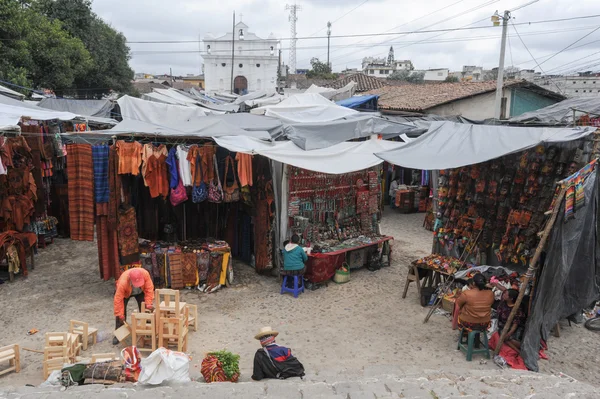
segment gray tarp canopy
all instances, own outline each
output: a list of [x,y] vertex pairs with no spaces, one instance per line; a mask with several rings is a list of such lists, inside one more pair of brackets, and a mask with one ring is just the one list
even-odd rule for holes
[[45,98],[39,102],[38,106],[44,108],[59,111],[69,112],[80,115],[94,116],[104,118],[113,118],[112,112],[113,104],[110,100],[86,100],[64,99]]
[[380,158],[393,164],[409,168],[427,170],[437,170],[453,168],[480,163],[512,153],[531,148],[543,143],[551,143],[566,142],[583,138],[595,131],[596,127],[574,128],[518,127],[460,124],[449,122],[432,122],[428,132],[415,139],[401,148],[376,154]]
[[244,130],[251,131],[267,131],[273,138],[282,134],[283,124],[277,119],[264,116],[249,114],[251,113],[235,113],[231,114],[215,115],[213,117],[224,121],[235,126],[239,127]]
[[535,123],[551,125],[566,125],[573,124],[573,109],[577,110],[576,117],[580,117],[588,112],[592,114],[591,116],[596,117],[600,116],[600,97],[595,97],[591,98],[574,98],[565,100],[544,108],[522,114],[507,121],[511,123]]
[[[136,136],[149,136],[179,138],[204,138],[226,136],[246,136],[270,141],[271,137],[267,131],[253,130],[244,130],[223,120],[218,117],[212,116],[207,116],[200,118],[193,119],[193,123],[183,121],[176,123],[172,122],[167,126],[163,126],[156,124],[135,120],[127,119],[122,121],[111,129],[92,132],[88,135],[93,136],[129,135]],[[80,134],[74,133],[75,137]]]
[[284,135],[295,143],[299,147],[305,150],[312,150],[326,148],[353,139],[368,137],[374,134],[383,134],[385,138],[393,137],[415,129],[413,124],[399,123],[387,120],[383,118],[362,113],[358,113],[357,115],[329,122],[321,122],[290,124],[284,124]]

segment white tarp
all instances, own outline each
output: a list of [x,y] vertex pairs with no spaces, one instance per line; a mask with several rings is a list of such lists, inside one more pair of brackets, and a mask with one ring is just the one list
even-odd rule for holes
[[400,148],[404,143],[382,140],[370,140],[363,142],[345,142],[326,148],[310,151],[303,150],[290,141],[269,143],[249,138],[231,137],[218,137],[214,139],[219,146],[226,148],[232,151],[254,154],[258,154],[282,163],[322,173],[333,174],[340,174],[363,170],[382,163],[381,159],[375,156],[373,153]]
[[181,103],[183,103],[188,105],[197,106],[199,101],[193,99],[183,94],[179,93],[179,91],[175,89],[169,88],[171,89],[165,89],[153,88],[153,92],[157,93],[175,100]]
[[378,157],[393,164],[413,169],[436,170],[453,168],[480,163],[512,153],[528,149],[544,143],[566,142],[582,138],[594,132],[597,128],[549,128],[527,127],[514,127],[483,125],[461,124],[450,122],[432,122],[428,131],[416,139],[395,150],[376,153]]
[[77,118],[77,115],[69,112],[65,112],[48,110],[27,104],[5,96],[0,96],[0,130],[19,130],[18,124],[23,116],[24,117],[36,120],[50,120],[54,119],[65,120],[71,120]]
[[173,105],[143,100],[132,97],[126,95],[122,97],[117,101],[120,107],[123,119],[129,119],[141,121],[161,126],[179,125],[183,123],[194,123],[195,120],[206,116],[206,112],[201,107],[192,107],[177,105]]
[[21,93],[17,92],[11,89],[4,86],[0,85],[0,94],[3,95],[13,98],[21,100],[26,96]]
[[352,81],[340,89],[337,89],[322,87],[313,84],[303,93],[313,93],[320,94],[327,99],[334,101],[338,101],[350,98],[354,95],[355,89],[358,83]]
[[254,113],[274,117],[286,122],[295,123],[328,122],[344,118],[358,113],[358,112],[345,107],[340,106],[328,100],[320,94],[313,93],[311,94],[298,94],[290,97],[275,105],[256,108],[250,112]]
[[173,105],[187,106],[187,104],[183,102],[178,101],[172,98],[158,93],[152,92],[150,93],[146,93],[141,96],[142,100],[156,102]]

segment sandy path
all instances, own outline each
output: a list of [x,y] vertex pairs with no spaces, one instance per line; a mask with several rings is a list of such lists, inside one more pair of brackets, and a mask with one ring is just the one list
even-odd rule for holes
[[[496,369],[492,363],[482,364],[478,360],[468,363],[462,354],[455,350],[456,332],[452,332],[448,318],[434,315],[428,324],[421,324],[427,310],[419,306],[414,285],[409,291],[408,298],[401,300],[408,262],[431,251],[431,233],[421,228],[423,214],[404,215],[386,212],[381,231],[394,236],[394,266],[375,272],[360,270],[352,274],[352,282],[342,285],[330,284],[325,288],[306,293],[295,300],[291,295],[280,296],[277,279],[259,276],[247,265],[236,264],[236,281],[234,286],[211,295],[202,294],[196,291],[181,291],[185,301],[198,304],[200,324],[197,332],[191,333],[189,351],[193,357],[192,377],[200,375],[197,364],[206,351],[227,348],[241,355],[242,380],[249,379],[257,343],[252,338],[256,330],[267,324],[280,331],[279,342],[292,348],[308,370],[316,374],[330,370],[360,371],[363,367],[393,365],[409,372],[426,369]],[[112,309],[113,282],[102,282],[98,276],[96,244],[57,239],[54,245],[42,251],[36,260],[37,267],[27,279],[20,278],[14,283],[0,285],[0,296],[3,305],[0,322],[4,327],[0,337],[0,346],[15,343],[40,350],[43,346],[43,333],[50,331],[67,331],[69,319],[83,320],[104,331],[112,331],[114,324]],[[549,361],[540,361],[543,371],[563,372],[575,378],[597,385],[598,357],[600,342],[596,334],[576,325],[562,328],[562,338],[550,340]],[[42,383],[42,355],[22,351],[22,373],[0,377],[0,386]],[[88,349],[86,355],[117,350],[108,340]],[[27,337],[26,333],[31,327],[41,330],[37,335]],[[130,302],[129,312],[135,308]]]

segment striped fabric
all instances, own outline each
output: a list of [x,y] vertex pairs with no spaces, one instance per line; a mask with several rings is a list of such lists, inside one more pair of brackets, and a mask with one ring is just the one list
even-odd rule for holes
[[97,145],[92,147],[94,174],[94,181],[95,185],[94,190],[96,203],[108,203],[109,201],[108,171],[109,165],[109,145]]
[[94,178],[92,152],[91,144],[70,144],[67,146],[68,160],[67,170],[68,180],[68,197],[70,220],[71,239],[79,241],[94,241]]

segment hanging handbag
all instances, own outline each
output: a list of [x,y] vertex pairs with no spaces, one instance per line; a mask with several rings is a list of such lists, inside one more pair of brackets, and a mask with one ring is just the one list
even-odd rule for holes
[[[183,184],[180,173],[179,175],[178,184],[176,187],[171,189],[170,196],[170,201],[173,206],[176,206],[188,200],[187,191]],[[178,170],[179,172],[179,165]]]
[[[240,197],[240,193],[235,171],[235,165],[230,155],[226,159],[226,164],[224,178],[225,187],[224,188],[224,202],[230,203],[231,202],[235,202],[239,201]],[[232,165],[232,169],[234,181],[232,185],[228,187],[227,180],[228,173],[230,162]]]
[[[216,159],[216,155],[213,156],[215,175],[215,179],[211,182],[209,186],[208,193],[208,201],[214,203],[221,203],[223,200],[223,191],[220,180],[218,172],[218,167]],[[215,180],[217,182],[215,185]]]
[[[202,160],[199,154],[196,158],[196,163],[194,180],[194,184],[192,190],[192,201],[195,203],[200,203],[206,200],[208,196],[208,189],[206,184],[204,181],[204,177],[202,165]],[[196,181],[198,177],[198,165],[200,168],[200,184],[196,186]]]

